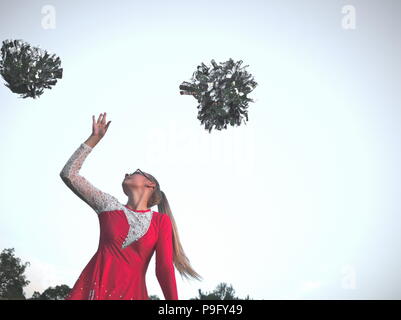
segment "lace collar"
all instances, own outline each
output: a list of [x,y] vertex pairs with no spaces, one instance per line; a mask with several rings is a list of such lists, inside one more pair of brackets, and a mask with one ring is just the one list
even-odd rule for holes
[[129,224],[129,230],[125,240],[122,245],[123,249],[127,247],[135,241],[139,240],[143,236],[145,235],[149,228],[153,215],[153,210],[149,209],[145,210],[134,210],[130,209],[125,205],[123,205],[123,210]]

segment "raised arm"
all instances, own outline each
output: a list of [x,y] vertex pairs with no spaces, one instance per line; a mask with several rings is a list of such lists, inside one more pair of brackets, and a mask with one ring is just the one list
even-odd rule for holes
[[173,262],[173,253],[172,230],[172,225],[170,217],[166,214],[162,214],[160,223],[159,232],[158,238],[156,246],[156,276],[162,289],[164,296],[166,300],[178,300],[178,296],[176,283],[175,272]]
[[[86,178],[79,174],[81,168],[84,161],[93,148],[100,140],[105,135],[99,135],[99,130],[93,130],[92,135],[83,143],[78,147],[68,160],[61,171],[60,176],[64,182],[74,193],[91,207],[97,213],[117,209],[119,202],[115,197],[100,190],[90,183]],[[95,124],[93,117],[93,126],[98,129],[101,125],[102,121]]]

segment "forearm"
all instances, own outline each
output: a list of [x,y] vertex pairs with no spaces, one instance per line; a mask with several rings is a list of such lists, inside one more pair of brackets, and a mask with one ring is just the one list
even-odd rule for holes
[[84,143],[93,148],[94,148],[101,139],[99,136],[91,135],[89,137]]
[[156,247],[156,275],[158,280],[160,284],[166,300],[178,300],[177,288],[175,276],[175,272],[173,258],[173,247],[172,236],[173,238],[172,222],[167,214],[164,214],[160,217],[162,218],[160,222],[158,239]]
[[176,281],[173,264],[169,266],[171,267],[158,267],[156,272],[156,276],[163,292],[164,296],[166,300],[178,300],[178,297]]
[[119,207],[118,199],[104,192],[96,187],[80,174],[80,170],[86,158],[99,140],[94,137],[89,137],[86,141],[79,146],[70,157],[64,166],[60,173],[60,176],[64,182],[74,193],[91,207],[98,213]]

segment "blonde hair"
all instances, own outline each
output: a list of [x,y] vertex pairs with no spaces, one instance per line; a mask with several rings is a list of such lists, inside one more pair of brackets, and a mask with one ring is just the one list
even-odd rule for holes
[[203,279],[191,266],[190,262],[185,253],[182,247],[180,240],[176,223],[169,205],[169,203],[165,194],[160,188],[158,181],[150,174],[146,173],[157,184],[153,192],[148,201],[148,208],[158,205],[158,212],[165,213],[169,216],[172,223],[173,245],[173,262],[175,267],[179,272],[180,274],[188,279],[191,277],[197,280]]

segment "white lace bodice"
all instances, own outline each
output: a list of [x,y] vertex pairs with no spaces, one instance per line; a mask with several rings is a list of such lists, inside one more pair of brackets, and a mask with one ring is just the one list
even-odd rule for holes
[[100,190],[90,183],[86,178],[79,174],[81,168],[84,161],[93,148],[83,142],[71,156],[61,171],[60,176],[64,182],[73,192],[93,209],[98,215],[103,212],[119,210],[123,210],[130,226],[128,234],[121,248],[126,248],[133,242],[141,238],[147,231],[150,225],[152,219],[153,211],[138,213],[127,208],[122,204],[113,196]]

